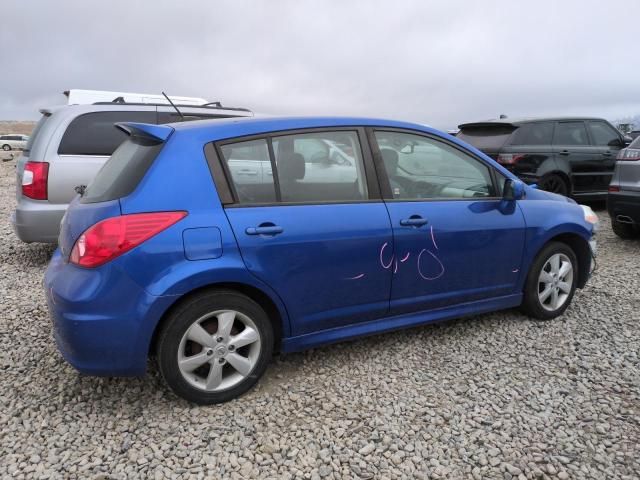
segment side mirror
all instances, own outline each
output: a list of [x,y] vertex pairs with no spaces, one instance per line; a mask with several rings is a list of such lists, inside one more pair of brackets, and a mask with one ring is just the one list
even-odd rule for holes
[[632,137],[625,135],[623,138],[623,145],[624,147],[628,146],[632,143],[634,139]]
[[503,199],[511,201],[520,200],[524,198],[525,190],[525,186],[523,182],[519,180],[506,179],[503,190]]

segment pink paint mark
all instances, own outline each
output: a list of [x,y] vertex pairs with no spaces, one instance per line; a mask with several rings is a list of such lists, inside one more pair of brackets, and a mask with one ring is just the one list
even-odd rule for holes
[[383,260],[383,253],[388,244],[386,241],[382,246],[381,248],[379,257],[381,266],[385,269],[389,269],[393,263],[394,257],[392,254],[390,261],[386,266]]
[[[419,275],[425,280],[434,280],[439,278],[445,273],[445,269],[442,263],[437,256],[430,251],[425,249],[423,249],[418,256],[417,265]],[[432,256],[436,260],[440,266],[441,270],[439,274],[433,277],[428,277],[423,274],[421,270],[420,263],[421,258],[425,251]]]
[[394,266],[394,270],[393,272],[394,274],[397,273],[398,269],[398,264],[397,260],[393,263],[395,264]]
[[438,249],[438,247],[436,243],[434,233],[433,227],[431,224],[430,229],[431,237],[433,244],[436,249]]
[[345,279],[347,280],[357,280],[362,278],[365,277],[365,274],[363,273],[360,274],[353,277],[349,277]]
[[404,258],[401,259],[400,262],[403,263],[410,257],[410,252],[407,252],[407,253]]

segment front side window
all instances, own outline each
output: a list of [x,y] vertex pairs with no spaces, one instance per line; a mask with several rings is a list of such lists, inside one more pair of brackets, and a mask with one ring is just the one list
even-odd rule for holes
[[268,147],[266,139],[255,140],[223,145],[221,151],[235,189],[239,203],[272,203],[276,201],[276,195],[274,181],[272,173]]
[[592,138],[594,144],[600,146],[610,146],[620,144],[620,138],[618,132],[612,127],[605,122],[597,121],[590,121],[589,126]]
[[586,129],[584,123],[580,121],[576,122],[559,122],[556,126],[555,131],[554,144],[557,145],[580,146],[585,146],[589,145],[589,142]]
[[368,198],[364,168],[357,132],[342,131],[338,132],[319,132],[273,137],[273,148],[282,202],[332,202],[364,200]]
[[390,185],[393,198],[401,200],[434,199],[453,199],[483,197],[490,197],[495,195],[489,167],[471,156],[445,143],[418,135],[397,132],[377,131],[375,135]]

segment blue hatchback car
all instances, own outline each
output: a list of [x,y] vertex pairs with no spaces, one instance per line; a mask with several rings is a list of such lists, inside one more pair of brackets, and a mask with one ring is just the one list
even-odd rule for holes
[[156,356],[162,376],[177,395],[204,405],[226,401],[250,389],[264,372],[274,351],[291,352],[346,339],[468,315],[515,307],[538,319],[551,319],[563,313],[577,288],[582,288],[589,278],[594,248],[595,213],[571,200],[527,186],[485,154],[451,136],[422,125],[365,118],[265,118],[204,121],[170,125],[120,124],[129,135],[85,191],[73,201],[62,221],[59,245],[47,270],[44,284],[56,340],[63,357],[81,372],[92,375],[125,376],[144,374],[149,357]]

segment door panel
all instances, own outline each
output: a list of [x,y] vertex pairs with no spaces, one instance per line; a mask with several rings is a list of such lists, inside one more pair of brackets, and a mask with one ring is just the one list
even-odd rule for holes
[[[292,322],[292,334],[297,335],[378,318],[387,313],[392,273],[387,269],[380,268],[378,259],[381,246],[392,247],[392,235],[387,210],[381,202],[325,205],[266,206],[262,207],[227,208],[226,212],[235,234],[247,268],[257,277],[272,287],[285,303]],[[267,234],[259,234],[254,228],[267,228]]]
[[[524,221],[521,211],[513,203],[509,209],[499,200],[461,201],[406,202],[390,201],[387,205],[393,226],[394,244],[393,256],[384,257],[381,261],[393,272],[391,303],[391,313],[401,313],[436,308],[514,293],[514,289],[519,278],[524,242]],[[420,217],[428,222],[422,226],[404,226],[403,221],[412,217]]]
[[432,137],[399,131],[375,131],[370,137],[375,143],[373,150],[379,165],[378,171],[386,173],[383,189],[394,235],[394,250],[380,251],[380,266],[392,272],[391,313],[398,314],[439,308],[514,293],[519,278],[525,237],[524,218],[516,203],[498,199],[499,189],[495,186],[490,166],[460,147]]

